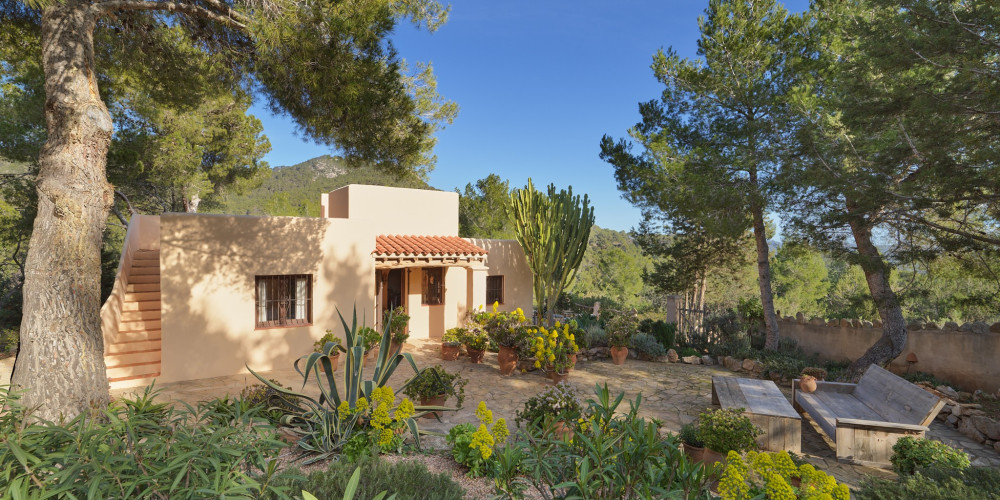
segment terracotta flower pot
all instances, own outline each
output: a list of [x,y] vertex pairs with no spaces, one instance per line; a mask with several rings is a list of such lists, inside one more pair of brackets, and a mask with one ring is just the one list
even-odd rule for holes
[[701,447],[697,447],[687,443],[684,443],[684,452],[687,457],[689,462],[694,463],[699,463],[703,461],[704,456],[705,448]]
[[703,463],[707,466],[711,466],[717,463],[725,464],[726,459],[726,455],[706,447],[704,451],[703,458]]
[[799,382],[799,388],[802,392],[809,393],[816,391],[817,387],[817,382],[815,377],[808,375],[803,375]]
[[[338,353],[338,355],[329,357],[331,364],[331,369],[334,373],[338,369],[340,356]],[[325,365],[321,363],[318,363],[324,373],[328,373],[327,372]]]
[[620,346],[610,347],[610,354],[615,365],[623,365],[627,357],[629,352],[627,347]]
[[548,370],[547,373],[549,377],[553,382],[554,385],[564,381],[568,378],[568,372],[560,373],[554,370]]
[[499,346],[498,359],[500,374],[503,376],[508,376],[515,372],[517,365],[518,358],[516,349],[511,347]]
[[577,353],[573,353],[568,355],[568,358],[570,363],[568,369],[567,367],[567,372],[572,371],[577,361]]
[[572,440],[575,432],[574,429],[563,421],[558,421],[553,424],[553,432],[558,439],[563,440]]
[[[420,397],[420,406],[443,406],[447,396],[446,394],[441,394],[436,396],[428,398],[424,397]],[[438,418],[441,412],[429,412],[425,414],[424,413],[423,418],[429,419],[434,418]]]
[[441,356],[443,360],[453,361],[458,359],[460,352],[460,345],[442,343],[441,350]]
[[536,358],[532,357],[526,357],[524,358],[519,358],[517,370],[521,372],[531,372],[539,369],[535,366]]
[[394,341],[390,341],[390,346],[389,357],[394,356],[400,353],[402,349],[403,345],[402,343],[398,343]]
[[484,350],[475,349],[467,347],[467,351],[470,359],[470,362],[476,364],[480,364],[482,363],[485,352]]

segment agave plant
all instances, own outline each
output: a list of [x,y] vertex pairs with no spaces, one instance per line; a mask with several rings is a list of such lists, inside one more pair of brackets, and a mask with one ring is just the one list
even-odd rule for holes
[[[303,389],[313,377],[321,393],[318,399],[276,384],[247,367],[254,376],[277,393],[294,408],[281,418],[281,424],[289,427],[300,436],[298,446],[313,454],[304,464],[312,463],[337,454],[356,432],[364,432],[370,423],[366,411],[367,403],[378,397],[375,391],[385,386],[401,362],[405,359],[416,374],[397,389],[396,393],[402,393],[423,370],[418,369],[410,353],[390,353],[391,321],[387,321],[370,379],[364,379],[363,360],[365,352],[364,339],[360,334],[355,307],[350,326],[338,309],[346,340],[343,346],[328,341],[320,351],[304,355],[295,361],[294,368],[303,378]],[[415,406],[413,413],[402,418],[414,439],[416,446],[420,447],[420,434],[428,432],[419,430],[415,418],[431,411],[446,411],[455,409],[438,406]],[[346,352],[346,362],[343,368],[344,386],[343,393],[338,389],[330,357]],[[364,398],[364,403],[359,407],[360,398]],[[399,408],[395,406],[390,409],[394,412]]]

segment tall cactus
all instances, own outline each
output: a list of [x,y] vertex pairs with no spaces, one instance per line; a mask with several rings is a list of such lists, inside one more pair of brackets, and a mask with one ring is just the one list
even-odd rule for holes
[[525,188],[513,190],[510,195],[511,201],[508,207],[514,226],[516,238],[526,254],[528,264],[533,273],[533,285],[535,304],[539,314],[545,311],[548,324],[552,327],[554,308],[559,296],[568,286],[574,277],[586,250],[590,232],[594,222],[594,209],[590,206],[588,196],[573,195],[572,187],[557,192],[553,184],[548,185],[548,195],[536,190],[530,178]]

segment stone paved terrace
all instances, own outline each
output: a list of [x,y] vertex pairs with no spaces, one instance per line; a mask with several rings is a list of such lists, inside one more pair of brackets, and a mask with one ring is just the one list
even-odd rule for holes
[[[586,398],[591,395],[596,384],[607,383],[612,392],[624,391],[627,399],[634,399],[639,392],[643,396],[641,414],[662,420],[666,431],[677,432],[684,423],[694,420],[700,412],[711,406],[711,376],[716,375],[734,376],[735,374],[719,366],[656,363],[630,359],[622,366],[613,365],[610,360],[581,361],[567,380]],[[459,371],[469,382],[466,388],[466,401],[463,409],[443,415],[441,421],[422,419],[419,423],[422,429],[444,433],[457,423],[475,421],[474,410],[480,400],[485,401],[496,417],[505,417],[513,430],[515,412],[521,408],[525,399],[551,385],[551,381],[538,372],[520,373],[510,377],[500,377],[494,353],[487,353],[483,364],[471,364],[466,356],[454,361],[440,360],[440,343],[419,340],[405,345],[405,351],[412,353],[418,367],[440,364],[450,372]],[[841,463],[835,459],[833,444],[807,416],[803,416],[802,439],[802,456],[818,468],[832,474],[841,481],[855,487],[864,476],[894,477],[891,471]],[[243,387],[258,382],[251,374],[165,384],[159,387],[163,399],[192,403],[228,394],[237,395]],[[928,436],[965,450],[975,465],[1000,466],[1000,456],[994,451],[970,440],[955,430],[935,421]],[[302,386],[301,377],[291,368],[261,373],[266,377],[275,379],[297,390]],[[414,373],[405,361],[390,379],[390,386],[397,387]],[[425,447],[442,448],[446,446],[442,438],[429,437],[423,440]],[[319,395],[311,379],[304,392]],[[781,387],[787,398],[791,397],[791,387]],[[115,397],[134,390],[113,390]],[[342,372],[338,369],[338,385],[342,384]],[[628,404],[623,400],[622,408],[628,410]]]

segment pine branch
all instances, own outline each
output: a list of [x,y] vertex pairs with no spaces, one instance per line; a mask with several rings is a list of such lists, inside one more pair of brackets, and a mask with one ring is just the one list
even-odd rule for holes
[[119,0],[110,0],[96,3],[91,7],[99,13],[108,13],[116,11],[163,11],[180,13],[214,21],[242,30],[247,30],[247,18],[236,12],[226,5],[214,0],[207,1],[221,11],[210,10],[204,7],[189,3],[169,1]]

